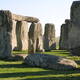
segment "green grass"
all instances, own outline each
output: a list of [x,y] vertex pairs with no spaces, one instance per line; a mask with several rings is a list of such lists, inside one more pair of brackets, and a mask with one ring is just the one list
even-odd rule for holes
[[[0,80],[80,80],[80,70],[71,70],[67,71],[57,70],[49,70],[40,68],[30,67],[26,67],[26,65],[22,64],[22,61],[6,61],[0,60]],[[80,57],[76,56],[70,56],[70,53],[64,50],[63,51],[61,50],[55,50],[51,52],[44,52],[44,54],[48,54],[61,56],[66,57],[73,60],[80,61]],[[25,53],[24,54],[28,52],[26,51],[18,51],[20,52],[16,51],[13,51],[13,54]],[[80,65],[80,64],[78,65],[79,67]]]
[[25,50],[23,51],[12,51],[13,54],[27,54],[29,52]]

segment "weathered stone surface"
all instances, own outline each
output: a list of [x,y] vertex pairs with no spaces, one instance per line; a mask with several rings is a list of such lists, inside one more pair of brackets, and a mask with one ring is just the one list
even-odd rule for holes
[[30,54],[27,56],[26,57],[24,61],[25,64],[29,66],[39,67],[46,68],[54,69],[59,70],[65,70],[77,68],[77,64],[72,60],[71,60],[57,56],[45,54]]
[[47,51],[51,50],[56,49],[55,34],[55,29],[54,24],[47,23],[46,25],[45,23],[45,27],[44,38],[44,47],[45,51]]
[[71,7],[71,15],[72,25],[71,29],[69,33],[69,44],[71,49],[70,49],[72,54],[80,56],[80,36],[79,38],[80,32],[80,10],[79,12],[80,8],[80,1],[74,1]]
[[[9,58],[13,55],[11,55],[12,49],[16,46],[16,42],[18,46],[17,50],[18,49],[19,50],[23,50],[28,49],[28,33],[27,22],[35,22],[36,23],[40,20],[38,18],[25,16],[16,15],[11,13],[10,11],[6,10],[0,10],[0,58]],[[38,47],[40,47],[39,50],[41,47],[40,46],[41,44],[40,41]],[[16,20],[17,22],[17,28],[16,25]],[[17,43],[16,41],[16,36],[17,37]],[[19,35],[16,35],[17,34]],[[39,38],[40,40],[40,37]]]
[[79,12],[80,8],[80,1],[75,1],[72,3],[71,10],[70,17],[72,21],[73,24],[74,22],[74,24],[79,26],[80,24],[80,10]]
[[16,32],[16,22],[18,21],[12,20],[12,50],[14,50],[14,49],[17,45]]
[[40,51],[38,52],[43,51],[43,46],[42,33],[42,27],[40,23],[32,23],[29,29],[29,34],[28,32],[29,39],[28,43],[29,41],[28,47],[29,45],[28,50],[29,55],[31,52],[32,54],[36,52],[36,51]]
[[28,48],[28,23],[25,21],[17,21],[16,28],[16,35],[17,41],[17,45],[15,49],[16,50],[27,50]]
[[12,29],[12,21],[11,12],[9,11],[5,11],[1,10],[0,13],[0,58],[7,58],[11,56],[12,46],[12,41],[11,43],[12,39],[11,41],[12,37],[12,33],[11,35]]
[[31,22],[35,22],[35,23],[39,22],[39,19],[35,17],[24,16],[13,14],[12,15],[12,19],[18,21],[24,21]]
[[[66,36],[66,39],[62,43],[59,43],[62,44],[65,49],[65,46],[68,46],[68,48],[71,51],[72,54],[80,56],[80,50],[79,49],[80,49],[80,37],[79,36],[80,35],[80,1],[74,1],[71,7],[71,15],[70,15],[70,25],[65,24],[66,25],[67,29],[65,28],[65,26],[63,26],[63,30],[61,30],[62,33],[61,35],[62,36],[61,39],[64,38],[64,35],[62,35],[62,34],[65,34],[65,32],[66,32],[67,35],[69,36]],[[66,31],[64,32],[63,30],[64,30],[64,27]],[[64,43],[66,43],[65,45]],[[60,47],[62,46],[60,45]],[[60,42],[61,42],[61,41]]]
[[67,19],[65,20],[65,24],[62,24],[61,29],[60,38],[59,45],[59,49],[64,50],[68,50],[70,48],[69,45],[68,36],[69,38],[69,32],[72,25],[71,26],[71,21]]

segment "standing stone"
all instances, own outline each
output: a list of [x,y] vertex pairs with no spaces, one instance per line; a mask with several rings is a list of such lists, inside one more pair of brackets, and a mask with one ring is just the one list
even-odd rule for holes
[[17,45],[16,32],[16,22],[18,21],[12,20],[12,50],[14,50],[14,49]]
[[0,58],[7,58],[11,56],[12,46],[12,41],[11,43],[12,39],[11,41],[12,37],[12,32],[11,34],[12,30],[12,19],[11,12],[9,11],[5,11],[1,10],[0,13]]
[[70,15],[72,23],[72,26],[69,33],[69,43],[71,51],[72,54],[80,56],[80,36],[79,38],[80,32],[80,1],[74,1],[71,7],[71,15]]
[[60,39],[59,44],[59,49],[64,50],[68,50],[69,48],[69,43],[68,45],[69,41],[68,43],[68,37],[71,26],[71,21],[67,19],[65,20],[65,24],[62,24],[61,29]]
[[51,50],[56,49],[55,34],[55,29],[54,24],[48,24],[50,23],[46,24],[45,23],[45,27],[44,38],[44,47],[45,51],[47,51]]
[[27,50],[28,48],[28,23],[25,21],[17,21],[16,27],[16,31],[17,43],[17,48],[14,49],[18,50]]
[[[64,24],[61,31],[60,44],[60,48],[66,49],[70,50],[73,55],[75,55],[80,56],[80,36],[79,38],[80,32],[80,1],[74,1],[72,4],[71,8],[70,21],[67,22],[69,23],[65,23],[65,26]],[[64,30],[65,30],[65,31],[64,32]]]
[[43,51],[43,46],[42,33],[42,27],[40,23],[32,23],[29,29],[29,33],[28,34],[29,38],[29,42],[28,53],[31,54],[35,53],[36,51],[40,52]]

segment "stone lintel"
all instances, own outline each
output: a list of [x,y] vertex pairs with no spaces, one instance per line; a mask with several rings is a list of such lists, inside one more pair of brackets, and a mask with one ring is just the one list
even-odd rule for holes
[[18,21],[24,21],[31,22],[35,22],[35,23],[39,22],[39,19],[35,17],[24,16],[13,14],[12,15],[12,19]]
[[11,13],[11,11],[7,10],[0,10],[0,14],[1,16],[4,15],[8,15],[10,12],[11,16],[11,19],[17,21],[24,21],[31,22],[35,22],[35,23],[39,22],[39,19],[35,17],[24,16]]

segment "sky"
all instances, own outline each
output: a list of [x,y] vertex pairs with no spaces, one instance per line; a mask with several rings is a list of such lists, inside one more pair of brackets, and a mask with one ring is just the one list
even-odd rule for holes
[[53,23],[55,25],[56,35],[56,36],[60,36],[60,28],[63,23],[64,23],[65,19],[70,19],[70,8],[73,1],[76,1],[74,0],[1,0],[0,3],[0,9],[3,10],[9,10],[13,13],[22,15],[27,16],[31,16],[39,18],[41,23],[42,23],[43,31],[44,29],[44,27],[46,23]]

